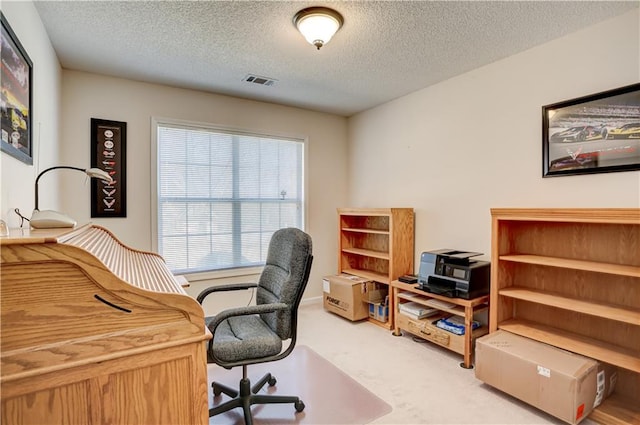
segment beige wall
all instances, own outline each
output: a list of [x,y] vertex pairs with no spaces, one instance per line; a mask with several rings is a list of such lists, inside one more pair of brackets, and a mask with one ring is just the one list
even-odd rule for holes
[[[335,209],[342,206],[365,207],[407,206],[416,208],[416,260],[423,250],[446,247],[490,252],[490,207],[640,207],[640,173],[632,172],[541,179],[541,105],[555,102],[640,81],[639,15],[637,10],[612,20],[508,58],[380,106],[346,120],[341,117],[253,101],[71,71],[62,72],[34,7],[31,2],[3,2],[3,10],[34,62],[34,154],[38,170],[57,164],[88,166],[90,162],[90,117],[128,122],[128,218],[91,220],[112,229],[125,243],[140,249],[151,249],[150,145],[151,117],[156,116],[215,123],[250,130],[309,137],[308,230],[314,238],[315,259],[308,297],[321,295],[320,276],[336,271],[337,225]],[[89,221],[89,185],[76,172],[49,173],[41,185],[41,206],[70,212],[80,222]],[[33,184],[37,170],[2,153],[2,217],[15,227],[14,207],[30,213],[33,206]],[[192,286],[190,293],[196,293],[204,283]]]
[[353,207],[412,207],[416,209],[416,262],[423,250],[450,248],[490,253],[490,207],[640,207],[640,171],[591,175],[542,178],[541,106],[630,84],[640,82],[640,21],[637,9],[630,13],[424,89],[349,118],[349,200]]
[[[61,198],[64,206],[80,222],[91,221],[109,228],[126,244],[141,249],[150,250],[152,237],[150,218],[152,213],[151,196],[151,117],[160,117],[218,124],[229,127],[259,132],[308,138],[307,148],[308,166],[307,198],[308,202],[307,230],[313,238],[315,259],[307,296],[321,296],[321,277],[337,270],[337,219],[336,208],[346,203],[346,118],[260,102],[86,73],[63,70],[62,132],[64,140],[62,158],[68,163],[89,165],[90,159],[90,118],[98,118],[127,122],[127,218],[90,219],[90,190],[88,185],[80,191],[64,191]],[[189,292],[194,294],[206,284],[193,284]],[[64,184],[72,184],[72,179],[79,180],[76,175],[65,176]],[[239,279],[252,281],[255,277]]]
[[[3,1],[2,12],[33,63],[32,92],[32,141],[34,160],[33,166],[28,165],[4,153],[0,154],[1,185],[0,216],[12,227],[17,227],[21,222],[13,210],[18,207],[23,215],[29,218],[34,207],[34,183],[38,172],[50,166],[58,164],[60,121],[60,87],[61,69],[57,58],[37,12],[32,2],[11,2]],[[54,209],[59,206],[56,195],[58,187],[58,177],[54,171],[42,178],[50,185],[51,191],[41,193],[39,206],[43,209]]]

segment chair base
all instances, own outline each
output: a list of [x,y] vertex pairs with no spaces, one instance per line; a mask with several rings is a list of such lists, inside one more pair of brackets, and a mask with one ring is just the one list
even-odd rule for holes
[[287,403],[293,403],[297,412],[303,411],[305,407],[304,403],[296,396],[288,396],[257,394],[267,383],[271,386],[276,385],[276,379],[269,373],[262,378],[252,387],[249,379],[245,376],[240,380],[239,391],[217,382],[212,383],[213,392],[215,397],[223,393],[233,398],[232,399],[217,406],[209,409],[209,417],[217,415],[238,407],[242,407],[245,420],[245,425],[252,425],[251,405],[258,404]]

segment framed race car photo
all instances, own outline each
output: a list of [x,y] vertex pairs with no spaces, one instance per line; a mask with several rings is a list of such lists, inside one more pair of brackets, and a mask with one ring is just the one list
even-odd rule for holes
[[0,124],[0,150],[29,165],[33,165],[32,142],[32,127],[31,123],[32,107],[32,62],[3,14],[0,13],[1,28],[0,43],[1,68],[0,77],[0,109],[1,113]]
[[640,83],[549,105],[542,106],[543,177],[610,172],[640,170]]

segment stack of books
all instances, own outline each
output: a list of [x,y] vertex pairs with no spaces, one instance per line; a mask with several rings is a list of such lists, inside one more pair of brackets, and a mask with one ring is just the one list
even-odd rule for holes
[[420,319],[424,318],[429,317],[438,313],[440,311],[437,309],[428,307],[418,303],[414,302],[408,302],[399,304],[399,309],[401,313],[415,319]]
[[429,299],[425,301],[425,304],[429,305],[429,306],[437,308],[452,309],[456,307],[456,304],[449,302],[436,299]]

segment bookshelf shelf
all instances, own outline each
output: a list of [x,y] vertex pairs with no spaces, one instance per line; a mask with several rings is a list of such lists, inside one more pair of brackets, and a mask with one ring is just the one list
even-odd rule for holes
[[513,319],[501,323],[500,329],[543,342],[554,346],[626,369],[636,372],[640,372],[640,351],[620,347],[609,344],[597,339],[583,336],[570,332],[549,326],[542,325],[530,321]]
[[640,277],[640,267],[621,264],[607,263],[552,257],[533,255],[505,255],[500,257],[500,261],[508,261],[562,268],[595,272],[634,277]]
[[346,268],[341,271],[345,273],[369,279],[380,283],[389,284],[388,276],[384,274],[378,273],[368,270],[357,269],[351,268]]
[[341,252],[348,253],[368,257],[377,258],[387,260],[389,260],[389,252],[382,252],[371,250],[366,249],[350,248],[343,248]]
[[634,324],[640,324],[640,309],[603,303],[586,301],[545,292],[540,290],[522,288],[518,287],[512,287],[500,290],[498,294],[502,297],[507,297],[546,305],[562,309],[574,311],[607,319]]
[[360,233],[375,234],[379,234],[388,235],[390,232],[387,230],[379,230],[363,228],[354,228],[344,227],[341,231],[350,232]]

